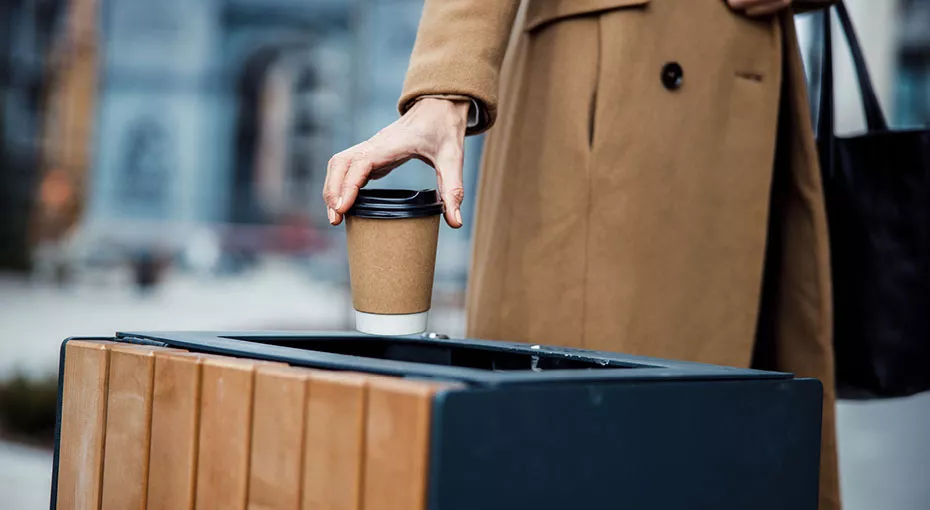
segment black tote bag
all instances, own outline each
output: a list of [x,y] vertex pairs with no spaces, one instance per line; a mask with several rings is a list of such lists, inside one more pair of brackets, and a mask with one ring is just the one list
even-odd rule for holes
[[857,37],[844,4],[838,3],[836,10],[851,50],[868,127],[866,134],[839,138],[834,131],[834,91],[831,22],[830,10],[824,12],[824,51],[818,125],[818,141],[830,232],[834,309],[834,339],[838,396],[842,398],[868,399],[906,396],[930,389],[930,130],[895,131],[889,129],[874,90]]

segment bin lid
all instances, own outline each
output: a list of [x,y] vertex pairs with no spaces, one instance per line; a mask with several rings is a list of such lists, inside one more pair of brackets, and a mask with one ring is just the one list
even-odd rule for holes
[[416,378],[453,380],[471,384],[533,384],[588,381],[700,380],[717,379],[791,379],[791,374],[628,355],[616,353],[514,342],[505,342],[474,339],[453,339],[433,334],[397,337],[382,337],[356,333],[320,332],[222,332],[189,331],[185,332],[117,332],[117,340],[182,348],[190,351],[282,362],[297,366]]

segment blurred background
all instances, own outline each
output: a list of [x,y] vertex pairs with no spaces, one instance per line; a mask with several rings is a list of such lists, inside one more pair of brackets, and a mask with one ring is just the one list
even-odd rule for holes
[[[117,329],[348,329],[352,327],[343,229],[329,227],[320,193],[329,156],[368,137],[396,118],[396,107],[423,0],[0,0],[0,491],[5,509],[47,508],[59,343],[67,336],[110,335]],[[840,404],[841,473],[847,509],[924,510],[930,507],[930,440],[923,434],[930,422],[930,396],[893,401]],[[848,0],[880,97],[894,127],[930,125],[930,0]],[[462,336],[472,196],[467,196],[464,230],[442,229],[430,330]],[[862,115],[847,55],[838,53],[838,125],[846,133],[862,129]],[[797,19],[814,93],[820,56],[818,21],[809,15]],[[416,161],[391,174],[383,186],[435,187],[434,171]],[[469,193],[474,192],[482,139],[468,139],[464,182]]]

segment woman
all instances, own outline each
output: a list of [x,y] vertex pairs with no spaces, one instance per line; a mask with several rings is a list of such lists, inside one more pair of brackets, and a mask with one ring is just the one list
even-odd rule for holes
[[[496,126],[487,139],[479,188],[468,306],[469,336],[578,347],[719,364],[776,369],[822,380],[825,396],[820,509],[839,509],[834,432],[834,407],[828,250],[822,192],[790,0],[523,0],[427,0],[399,107],[403,117],[368,140],[333,157],[324,191],[331,223],[338,224],[364,184],[411,158],[425,159],[436,168],[449,226],[461,227],[463,137]],[[825,2],[795,2],[794,10],[825,6]]]

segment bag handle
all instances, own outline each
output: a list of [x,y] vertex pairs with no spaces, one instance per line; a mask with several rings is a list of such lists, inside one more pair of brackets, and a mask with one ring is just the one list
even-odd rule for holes
[[[884,114],[876,95],[859,40],[844,2],[840,1],[836,6],[837,13],[852,54],[853,61],[864,109],[868,131],[886,131],[888,128]],[[823,13],[823,50],[820,98],[818,121],[818,140],[823,144],[835,137],[835,109],[831,12],[829,8]],[[827,145],[830,153],[828,161],[831,165],[825,168],[832,168],[832,141]]]

